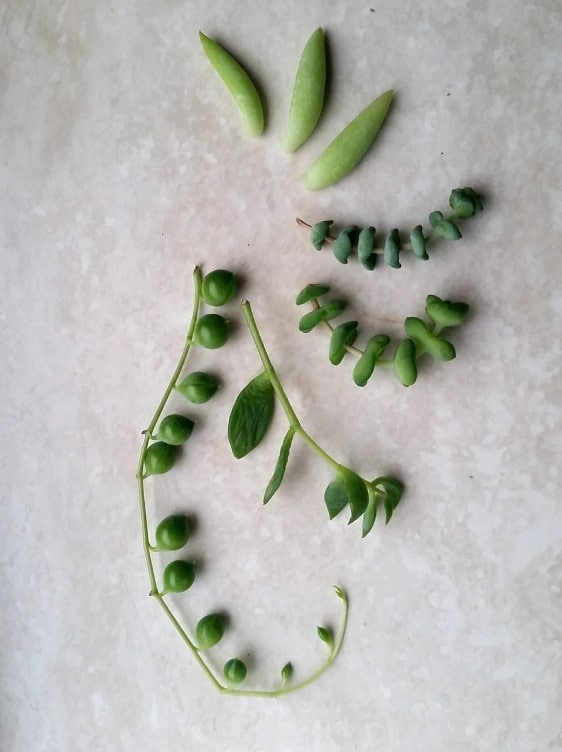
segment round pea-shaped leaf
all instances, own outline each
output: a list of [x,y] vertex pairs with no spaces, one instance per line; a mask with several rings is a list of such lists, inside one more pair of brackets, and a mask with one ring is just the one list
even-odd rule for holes
[[161,422],[158,431],[157,438],[165,443],[173,445],[179,445],[185,442],[190,437],[194,427],[194,422],[190,419],[184,416],[175,414],[172,414],[165,417]]
[[223,671],[226,679],[230,684],[237,684],[241,682],[245,679],[247,672],[247,668],[244,662],[237,658],[232,658],[225,663]]
[[200,619],[196,626],[196,639],[200,650],[205,650],[211,648],[221,640],[224,633],[225,623],[223,615],[212,613]]
[[221,347],[227,342],[230,332],[229,322],[222,316],[218,314],[205,314],[198,319],[195,329],[194,336],[195,342],[201,346],[208,349],[216,349]]
[[218,269],[209,273],[203,278],[201,291],[203,299],[206,303],[212,306],[221,306],[227,303],[234,298],[238,290],[238,283],[236,275],[230,271],[222,269]]
[[164,593],[173,592],[177,593],[186,591],[190,588],[194,581],[195,577],[195,569],[192,562],[181,560],[175,560],[167,565],[163,573]]
[[190,536],[190,529],[187,517],[184,515],[170,515],[162,520],[158,525],[155,532],[156,546],[159,551],[173,551],[182,548],[187,542]]
[[146,478],[153,475],[166,473],[171,469],[174,463],[177,451],[175,447],[167,443],[161,441],[157,441],[149,446],[145,454],[144,467],[144,474]]
[[193,403],[198,404],[204,403],[213,397],[219,387],[219,383],[217,379],[209,374],[204,372],[197,371],[187,375],[175,389],[181,393],[184,398]]

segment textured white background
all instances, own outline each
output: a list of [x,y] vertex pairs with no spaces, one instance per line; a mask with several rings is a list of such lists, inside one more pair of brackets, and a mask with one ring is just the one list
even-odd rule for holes
[[[561,692],[560,356],[561,270],[560,110],[562,7],[560,1],[283,2],[7,0],[0,11],[1,171],[2,494],[1,747],[8,752],[240,751],[559,752]],[[179,355],[192,296],[191,271],[195,263],[238,270],[275,363],[305,427],[330,451],[363,474],[397,473],[408,490],[392,523],[361,542],[358,527],[327,519],[321,495],[330,471],[297,443],[285,486],[265,510],[259,503],[285,426],[280,413],[264,446],[243,461],[232,460],[224,436],[229,404],[259,365],[234,303],[228,310],[239,326],[225,350],[195,356],[192,367],[215,368],[227,381],[216,401],[192,411],[201,421],[177,471],[148,485],[152,519],[185,508],[199,520],[190,549],[203,570],[191,592],[176,602],[189,621],[216,607],[230,612],[232,629],[216,652],[219,663],[234,652],[251,653],[254,682],[271,684],[287,658],[304,674],[323,658],[315,624],[338,621],[338,603],[330,588],[337,581],[350,593],[349,633],[337,663],[320,681],[298,694],[272,701],[221,696],[211,687],[155,604],[147,596],[134,477],[141,436]],[[362,390],[352,385],[350,362],[331,367],[323,333],[298,334],[294,294],[309,281],[325,281],[349,300],[365,327],[399,335],[401,318],[421,314],[428,292],[469,301],[472,315],[452,336],[459,357],[447,364],[426,363],[415,386],[406,391],[385,371]],[[441,244],[426,264],[406,259],[400,272],[382,267],[371,276],[356,264],[340,267],[328,252],[314,253],[295,216],[409,228],[446,203],[451,187],[470,184],[486,195],[486,212],[464,224],[466,237],[456,245]],[[375,95],[393,86],[396,104],[374,150],[352,176],[319,194],[306,193],[297,178],[333,135]],[[296,62],[308,34],[319,24],[327,29],[332,73],[325,115],[314,137],[293,157],[279,151]],[[198,47],[199,28],[229,45],[255,75],[267,98],[268,128],[262,139],[245,139],[233,104]]]

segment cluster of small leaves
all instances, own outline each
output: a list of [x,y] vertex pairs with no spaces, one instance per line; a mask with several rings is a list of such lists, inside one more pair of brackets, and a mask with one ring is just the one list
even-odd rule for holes
[[437,239],[459,240],[462,236],[456,220],[470,217],[484,209],[481,197],[470,187],[454,189],[450,194],[449,203],[452,211],[447,217],[440,211],[434,211],[429,214],[429,223],[431,230],[425,231],[420,223],[409,232],[409,241],[403,243],[400,231],[396,227],[387,233],[381,246],[377,248],[376,227],[370,226],[361,228],[356,225],[346,225],[335,235],[329,235],[333,220],[322,220],[312,226],[310,236],[313,247],[320,251],[327,242],[331,243],[333,255],[341,263],[346,265],[354,251],[362,266],[369,270],[374,270],[380,255],[386,265],[396,269],[401,268],[400,255],[403,250],[411,251],[418,259],[427,260],[429,256],[427,249],[428,244]]
[[359,332],[359,322],[354,320],[332,325],[329,321],[340,316],[345,308],[344,301],[331,299],[321,303],[319,299],[330,291],[329,285],[311,284],[301,290],[296,299],[297,305],[312,303],[312,310],[300,317],[299,328],[301,332],[308,333],[321,323],[325,323],[330,331],[329,356],[330,362],[335,365],[341,363],[347,353],[352,352],[358,359],[353,370],[353,380],[359,386],[364,387],[373,375],[376,366],[392,366],[397,379],[405,386],[411,386],[417,379],[417,361],[425,352],[441,362],[451,360],[457,356],[453,344],[441,336],[442,329],[459,325],[463,322],[470,307],[466,303],[446,301],[434,295],[427,295],[425,310],[429,324],[418,317],[407,317],[404,322],[405,336],[397,345],[392,358],[382,357],[392,340],[388,335],[380,333],[370,337],[362,350],[354,345]]
[[[260,340],[264,370],[245,385],[237,396],[230,414],[228,426],[228,436],[233,455],[238,458],[244,457],[260,444],[272,423],[277,398],[281,403],[290,424],[281,443],[277,460],[271,477],[264,492],[263,503],[268,503],[280,487],[284,479],[295,435],[300,435],[336,472],[335,478],[331,481],[324,496],[330,519],[334,517],[348,505],[351,511],[350,524],[364,515],[363,535],[370,531],[374,523],[379,502],[385,506],[387,523],[402,496],[402,485],[395,479],[383,476],[368,482],[352,470],[330,458],[302,427],[284,391],[278,376],[267,355],[263,344]],[[306,315],[325,321],[341,313],[344,304],[337,301],[331,301],[324,306]],[[345,343],[350,343],[353,326],[339,328],[338,346],[331,348],[334,362],[339,362],[345,353]],[[304,298],[309,299],[309,295],[319,296],[328,292],[329,288],[324,285],[310,285],[303,293]],[[248,319],[253,336],[258,336],[253,317],[249,312]]]

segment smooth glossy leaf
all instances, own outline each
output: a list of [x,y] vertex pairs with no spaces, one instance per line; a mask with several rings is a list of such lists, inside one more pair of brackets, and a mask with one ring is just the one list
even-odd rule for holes
[[320,284],[308,284],[298,293],[296,300],[296,305],[301,305],[317,298],[329,292],[330,288],[328,285]]
[[331,520],[349,504],[351,511],[350,523],[354,521],[360,517],[366,509],[368,502],[368,490],[366,485],[362,478],[348,468],[341,466],[335,477],[325,490],[324,498],[329,514]]
[[273,416],[275,396],[273,387],[267,374],[262,372],[245,386],[239,394],[233,406],[228,423],[228,438],[233,453],[236,458],[244,457],[260,443],[268,429]]
[[324,494],[324,498],[328,511],[330,519],[332,519],[343,510],[348,503],[348,497],[344,480],[339,472],[326,488]]
[[347,351],[347,347],[352,345],[357,337],[358,329],[358,321],[349,321],[341,324],[334,328],[331,336],[329,348],[329,359],[332,364],[337,365],[342,361]]
[[367,508],[363,516],[362,527],[362,537],[365,537],[370,532],[374,525],[376,519],[378,503],[376,494],[369,489],[369,500]]
[[268,503],[280,486],[284,477],[285,472],[295,431],[291,426],[283,439],[276,465],[272,476],[268,484],[264,493],[263,504]]
[[340,300],[331,300],[322,306],[309,312],[302,317],[299,322],[299,330],[304,333],[308,333],[320,323],[327,320],[334,318],[341,314],[345,308],[345,303]]

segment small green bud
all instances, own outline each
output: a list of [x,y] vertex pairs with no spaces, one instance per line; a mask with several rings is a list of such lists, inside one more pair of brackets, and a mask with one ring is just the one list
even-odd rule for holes
[[194,422],[187,417],[175,414],[172,414],[165,417],[160,424],[157,435],[158,439],[170,445],[180,445],[189,439],[194,427]]
[[229,322],[222,316],[218,314],[205,314],[199,318],[195,326],[194,339],[197,344],[208,349],[216,349],[222,347],[228,340],[230,333]]
[[200,650],[205,650],[210,648],[217,644],[223,637],[225,626],[224,617],[216,613],[212,613],[202,618],[196,625],[196,639]]
[[281,687],[285,687],[290,680],[293,674],[293,668],[292,664],[288,661],[283,667],[281,671]]
[[187,517],[184,515],[170,515],[162,520],[158,525],[155,532],[156,548],[161,551],[173,551],[182,548],[187,542],[190,536],[190,529]]
[[145,454],[144,463],[144,474],[146,478],[152,475],[167,473],[173,466],[176,455],[176,447],[161,441],[157,441],[149,446]]
[[449,200],[449,204],[457,216],[464,218],[472,216],[478,212],[483,210],[483,204],[480,196],[470,187],[454,189],[451,193]]
[[221,269],[217,269],[209,273],[203,278],[201,292],[203,300],[208,304],[216,307],[221,306],[229,302],[236,294],[238,290],[238,281],[236,275],[230,271]]
[[176,388],[179,393],[189,401],[196,404],[200,404],[206,402],[213,397],[219,387],[219,383],[217,379],[209,374],[204,372],[192,372],[186,376]]
[[230,684],[238,684],[245,679],[247,672],[247,668],[244,662],[237,658],[232,658],[225,663],[223,671],[226,679]]
[[181,560],[175,560],[168,564],[164,570],[163,575],[163,580],[164,586],[163,595],[169,592],[179,593],[188,590],[193,584],[195,577],[195,570],[192,562]]

